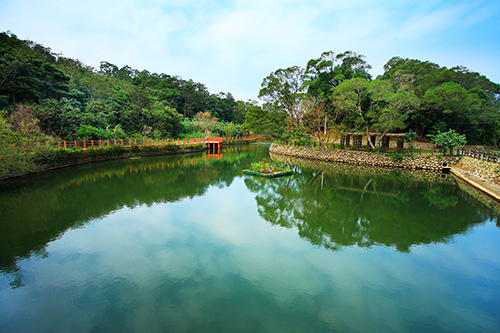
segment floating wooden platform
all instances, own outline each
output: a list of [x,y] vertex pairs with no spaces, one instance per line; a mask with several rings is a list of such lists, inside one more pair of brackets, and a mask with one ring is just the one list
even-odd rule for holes
[[256,172],[251,170],[247,170],[247,169],[243,171],[244,174],[249,175],[267,178],[274,178],[291,175],[294,173],[292,171],[284,172],[279,172],[277,171],[269,173],[261,172]]

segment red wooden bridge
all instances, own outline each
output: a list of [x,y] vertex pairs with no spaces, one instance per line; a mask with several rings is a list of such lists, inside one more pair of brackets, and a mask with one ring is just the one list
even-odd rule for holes
[[222,137],[212,137],[210,138],[206,138],[206,141],[208,148],[209,153],[212,149],[215,153],[216,147],[218,152],[221,152],[222,147],[223,139]]

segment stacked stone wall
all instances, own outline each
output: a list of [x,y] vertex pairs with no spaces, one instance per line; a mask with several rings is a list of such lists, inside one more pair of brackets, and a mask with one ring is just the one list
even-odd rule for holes
[[466,156],[462,156],[462,157],[455,167],[460,170],[465,172],[467,174],[472,176],[494,184],[500,186],[500,164],[498,163],[490,162]]
[[458,161],[458,157],[441,157],[407,156],[403,155],[400,160],[395,161],[393,157],[382,153],[372,153],[359,151],[343,150],[335,150],[305,147],[298,147],[282,145],[273,143],[270,148],[270,152],[275,154],[315,160],[328,162],[347,163],[345,164],[372,166],[410,169],[433,170],[439,171],[446,167],[450,167]]

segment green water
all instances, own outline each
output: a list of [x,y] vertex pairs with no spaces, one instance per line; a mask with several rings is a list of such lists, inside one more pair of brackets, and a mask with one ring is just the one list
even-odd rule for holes
[[268,155],[268,145],[228,147],[221,158],[200,154],[108,162],[20,179],[0,185],[0,332],[127,332],[208,332],[491,332],[500,331],[500,230],[497,225],[498,214],[460,188],[453,178],[427,173],[411,173],[399,170],[357,168],[275,158],[276,163],[288,163],[295,171],[294,176],[269,180],[242,175],[242,169]]

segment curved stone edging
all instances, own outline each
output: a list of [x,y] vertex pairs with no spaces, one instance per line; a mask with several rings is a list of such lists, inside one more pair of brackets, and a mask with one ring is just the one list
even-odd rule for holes
[[315,160],[350,164],[355,165],[361,165],[410,169],[433,170],[439,171],[446,167],[453,165],[460,159],[456,157],[444,157],[440,158],[436,157],[410,156],[403,156],[401,161],[395,162],[391,156],[380,154],[359,151],[343,150],[335,150],[315,148],[286,146],[273,143],[269,151],[275,154]]
[[397,168],[399,169],[385,167],[362,165],[356,165],[308,159],[294,157],[276,154],[270,152],[270,156],[273,162],[278,162],[301,167],[318,170],[332,174],[342,174],[373,177],[371,176],[387,176],[396,174],[402,177],[426,182],[439,183],[453,183],[454,179],[452,175],[444,174],[440,171],[430,170],[421,170]]

